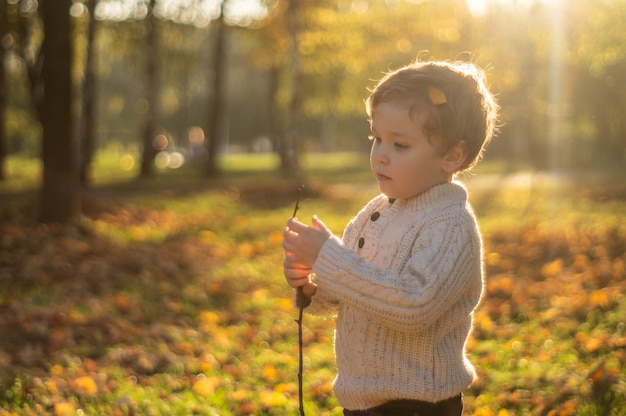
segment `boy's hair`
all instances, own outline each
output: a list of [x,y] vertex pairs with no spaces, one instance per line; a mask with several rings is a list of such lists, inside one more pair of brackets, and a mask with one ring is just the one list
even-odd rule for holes
[[472,63],[464,62],[415,62],[386,75],[371,92],[366,102],[366,109],[371,123],[377,106],[382,103],[393,103],[406,107],[411,117],[415,119],[417,114],[426,113],[426,120],[423,127],[428,139],[436,138],[436,144],[441,155],[445,154],[461,141],[465,143],[467,158],[458,171],[466,171],[475,165],[480,158],[483,150],[495,133],[498,107],[494,97],[489,91],[486,85],[484,72]]

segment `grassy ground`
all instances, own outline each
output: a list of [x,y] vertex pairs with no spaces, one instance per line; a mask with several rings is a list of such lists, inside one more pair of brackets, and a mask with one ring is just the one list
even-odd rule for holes
[[[36,162],[13,158],[9,182],[0,184],[0,406],[0,415],[274,415],[297,414],[297,329],[291,295],[282,278],[281,230],[292,211],[297,183],[278,177],[273,157],[230,157],[224,161],[225,173],[221,180],[202,180],[192,168],[162,173],[152,181],[131,181],[132,171],[119,170],[116,157],[100,158],[94,188],[84,193],[83,217],[77,224],[44,226],[36,223]],[[485,237],[486,295],[476,315],[476,328],[468,348],[480,377],[465,394],[467,415],[626,415],[626,281],[626,189],[624,174],[605,176],[526,173],[500,174],[487,164],[476,176],[465,179]],[[298,216],[318,215],[339,234],[351,216],[377,191],[367,171],[366,156],[345,155],[311,155],[305,160],[307,185]],[[335,370],[332,349],[332,322],[306,316],[304,327],[305,357],[305,408],[308,415],[341,415],[331,385]]]

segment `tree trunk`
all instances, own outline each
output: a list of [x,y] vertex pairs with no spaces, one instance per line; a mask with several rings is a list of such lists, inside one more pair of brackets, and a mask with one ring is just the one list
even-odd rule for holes
[[287,19],[291,41],[290,60],[291,95],[287,115],[286,128],[280,153],[281,159],[281,168],[286,175],[299,179],[300,174],[299,161],[298,134],[302,96],[302,75],[300,65],[300,58],[298,37],[299,29],[299,19],[298,0],[291,0],[288,5],[287,12]]
[[280,127],[281,124],[278,119],[279,110],[278,107],[278,93],[280,81],[280,68],[277,66],[272,66],[268,71],[268,99],[267,104],[268,108],[269,128],[269,133],[272,144],[273,150],[280,155],[280,151],[283,141],[282,136],[283,131]]
[[146,21],[147,25],[146,42],[146,100],[147,108],[144,117],[143,145],[140,177],[146,178],[152,176],[154,171],[154,162],[157,152],[153,142],[157,132],[157,109],[159,93],[158,82],[158,39],[157,20],[154,11],[156,0],[150,0],[148,15]]
[[76,143],[74,136],[72,113],[72,88],[71,69],[72,59],[71,24],[69,11],[72,0],[57,0],[53,1],[45,1],[41,3],[44,27],[43,53],[45,57],[42,70],[44,90],[42,113],[43,143],[42,149],[43,171],[40,218],[44,222],[67,222],[80,215],[80,190]]
[[82,98],[81,117],[79,125],[80,161],[80,178],[81,184],[85,187],[89,185],[89,171],[95,150],[95,107],[96,81],[94,55],[94,42],[96,21],[94,12],[97,0],[89,0],[85,3],[88,9],[88,16],[89,20],[87,28],[86,55],[82,93]]
[[221,136],[223,132],[223,125],[225,110],[226,70],[226,26],[224,20],[224,9],[226,4],[226,0],[222,0],[220,7],[220,14],[218,18],[215,22],[215,39],[213,53],[212,91],[209,89],[208,112],[207,145],[208,158],[206,168],[206,173],[208,177],[217,177],[220,173],[217,158],[219,151]]
[[5,44],[2,40],[8,32],[7,3],[6,1],[0,0],[0,181],[6,180],[6,172],[5,163],[7,154],[6,135],[7,98],[7,81],[5,60],[7,56]]

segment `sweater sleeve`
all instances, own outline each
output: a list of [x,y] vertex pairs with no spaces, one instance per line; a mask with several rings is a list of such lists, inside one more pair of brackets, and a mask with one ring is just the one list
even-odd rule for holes
[[[306,309],[307,313],[322,316],[334,316],[338,313],[339,301],[335,292],[327,288],[318,286],[316,293],[311,299],[311,303]],[[362,222],[362,218],[369,216],[373,206],[380,203],[380,201],[384,199],[384,195],[379,195],[357,213],[355,217],[351,219],[344,230],[342,239],[335,236],[330,238],[340,245],[343,245],[342,241],[352,241],[357,240],[355,236],[358,231],[356,225],[357,223]],[[313,273],[312,277],[315,281],[315,276]]]
[[[335,297],[333,293],[326,288],[318,286],[315,295],[311,298],[311,302],[305,309],[307,313],[314,315],[329,317],[333,317],[337,315],[339,304],[339,300]],[[312,275],[313,281],[316,275]]]
[[414,331],[432,324],[457,303],[461,297],[469,295],[471,302],[466,306],[471,310],[480,299],[482,285],[480,236],[473,221],[462,216],[454,219],[440,217],[429,221],[429,225],[418,233],[405,265],[401,270],[383,269],[366,261],[355,251],[345,246],[337,239],[329,239],[324,245],[313,268],[315,282],[322,293],[326,292],[388,326],[403,331]]

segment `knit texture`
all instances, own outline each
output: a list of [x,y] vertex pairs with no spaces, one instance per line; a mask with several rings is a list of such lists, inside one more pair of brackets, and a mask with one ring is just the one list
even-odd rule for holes
[[377,196],[367,204],[347,226],[342,240],[336,237],[330,238],[323,246],[313,268],[312,279],[319,287],[307,312],[319,315],[337,315],[335,346],[338,374],[334,384],[334,390],[340,404],[349,410],[359,410],[373,407],[393,399],[413,399],[435,402],[457,395],[467,388],[476,376],[465,354],[465,344],[472,326],[472,314],[482,295],[483,281],[481,240],[475,217],[467,200],[467,192],[461,183],[453,182],[436,186],[409,200],[390,200],[383,195]]

